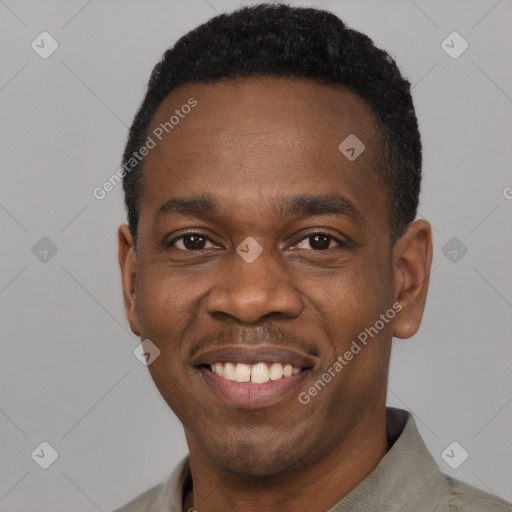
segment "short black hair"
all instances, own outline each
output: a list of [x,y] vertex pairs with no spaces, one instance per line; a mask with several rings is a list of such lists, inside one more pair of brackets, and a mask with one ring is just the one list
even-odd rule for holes
[[[144,145],[153,119],[160,104],[170,92],[186,84],[200,83],[206,84],[221,80],[247,77],[268,76],[311,80],[322,84],[346,86],[369,106],[375,117],[381,148],[378,157],[377,171],[386,185],[390,200],[391,245],[405,232],[407,226],[416,218],[421,182],[422,147],[419,130],[410,90],[411,83],[402,76],[394,59],[385,51],[376,47],[368,36],[348,27],[334,14],[325,10],[264,3],[216,16],[180,38],[173,47],[167,49],[152,71],[145,96],[131,126],[123,155],[123,168],[134,154]],[[129,227],[136,247],[144,159],[122,177]]]

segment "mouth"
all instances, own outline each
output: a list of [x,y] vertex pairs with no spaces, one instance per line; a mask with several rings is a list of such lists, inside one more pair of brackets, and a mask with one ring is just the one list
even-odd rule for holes
[[316,358],[309,355],[301,354],[297,352],[268,346],[252,347],[243,346],[219,349],[199,355],[195,360],[195,365],[199,370],[204,382],[211,392],[224,402],[239,407],[252,408],[270,405],[292,394],[305,379],[316,363]]
[[297,367],[290,364],[285,364],[278,362],[268,364],[264,362],[260,362],[253,364],[226,362],[217,362],[213,364],[204,366],[212,372],[218,375],[219,377],[229,381],[235,381],[240,383],[245,382],[250,382],[254,384],[260,384],[281,379],[290,377],[299,373],[305,369]]

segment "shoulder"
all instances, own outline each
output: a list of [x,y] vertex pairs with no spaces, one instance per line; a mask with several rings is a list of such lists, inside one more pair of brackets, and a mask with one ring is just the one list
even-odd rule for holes
[[493,495],[475,488],[470,485],[446,475],[444,475],[446,483],[448,484],[449,490],[446,502],[446,510],[450,512],[512,512],[512,504],[509,503]]
[[162,482],[152,487],[146,491],[139,495],[123,506],[113,511],[114,512],[148,512],[153,510],[152,507],[156,502],[162,491],[164,483]]
[[155,485],[113,512],[160,512],[164,510],[171,512],[181,512],[183,491],[186,484],[191,479],[189,459],[188,455],[181,460],[170,474],[166,480]]

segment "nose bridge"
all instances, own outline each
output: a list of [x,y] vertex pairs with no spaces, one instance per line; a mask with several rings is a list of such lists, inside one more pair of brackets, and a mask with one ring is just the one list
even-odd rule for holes
[[263,251],[254,259],[244,257],[252,250],[250,241],[238,245],[237,252],[233,252],[225,262],[227,270],[223,272],[209,294],[207,301],[207,309],[210,314],[221,312],[248,323],[253,323],[269,313],[280,313],[292,317],[300,315],[302,311],[302,301],[298,293],[291,285],[288,279],[275,261],[275,257],[270,250]]

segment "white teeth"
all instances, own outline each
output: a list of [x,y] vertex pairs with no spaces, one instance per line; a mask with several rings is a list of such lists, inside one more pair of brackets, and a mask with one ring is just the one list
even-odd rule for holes
[[224,371],[222,363],[215,363],[214,366],[214,372],[218,374],[218,375],[222,377],[224,373]]
[[[224,373],[223,377],[228,380],[234,380],[235,376],[235,365],[232,363],[228,362],[224,364]],[[222,363],[218,363],[221,364],[222,366]]]
[[[238,382],[249,382],[251,377],[251,368],[249,365],[242,363],[238,363],[236,366],[235,371],[234,380]],[[220,363],[215,363],[218,364]]]
[[270,380],[278,380],[284,377],[290,377],[301,372],[301,368],[295,367],[290,364],[272,363],[270,366],[263,362],[252,364],[225,362],[227,363],[215,362],[210,367],[212,372],[227,380],[233,380],[239,382],[266,383]]
[[263,363],[258,363],[252,366],[251,375],[251,382],[256,383],[263,383],[269,381],[269,371],[267,365]]
[[273,363],[271,367],[270,368],[270,375],[269,375],[271,380],[277,380],[283,377],[283,367],[281,363]]
[[292,371],[293,369],[292,365],[288,364],[287,363],[284,367],[283,371],[283,375],[286,377],[290,377],[292,375]]

